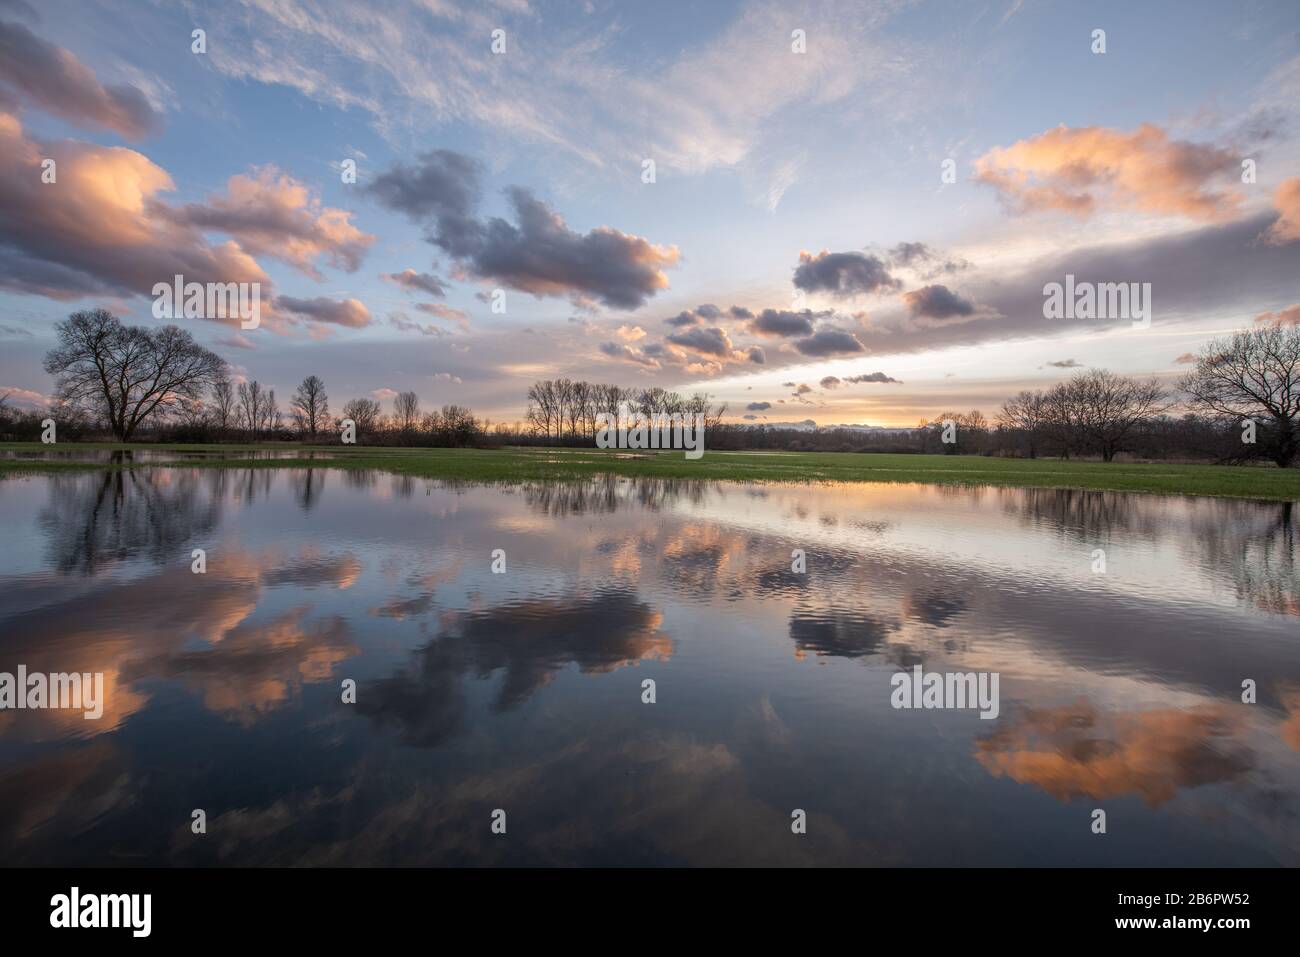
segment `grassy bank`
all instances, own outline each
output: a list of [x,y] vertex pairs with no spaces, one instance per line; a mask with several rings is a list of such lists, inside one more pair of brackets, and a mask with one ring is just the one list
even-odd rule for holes
[[[681,452],[632,453],[598,450],[511,448],[492,450],[417,449],[328,446],[241,445],[131,445],[79,443],[60,446],[58,452],[132,450],[167,453],[276,452],[286,457],[259,459],[204,459],[200,455],[181,464],[203,467],[277,468],[305,466],[380,470],[420,477],[486,481],[506,481],[583,478],[598,474],[651,477],[749,481],[820,481],[885,482],[1063,488],[1237,497],[1281,501],[1300,500],[1300,470],[1225,466],[1035,460],[933,455],[773,452],[707,452],[700,460],[688,461]],[[129,467],[128,463],[0,460],[0,474],[8,474]],[[0,446],[0,451],[51,451],[38,443],[11,443]]]

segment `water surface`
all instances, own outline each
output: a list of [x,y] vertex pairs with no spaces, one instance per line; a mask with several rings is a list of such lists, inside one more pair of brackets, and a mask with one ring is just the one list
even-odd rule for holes
[[[621,478],[517,485],[459,484],[358,471],[143,466],[131,470],[13,477],[0,481],[0,670],[104,672],[108,702],[98,722],[67,711],[0,711],[0,859],[7,864],[428,864],[1293,865],[1300,862],[1300,565],[1291,505],[1089,492],[892,485],[749,485]],[[890,676],[919,664],[926,670],[999,673],[1000,712],[892,709]],[[1090,832],[1094,808],[1107,811],[1107,834]],[[791,833],[792,810],[807,812],[807,834]],[[493,810],[506,810],[507,834],[491,833]],[[191,833],[191,811],[202,808],[208,833]],[[207,573],[191,572],[193,549],[206,551]],[[1244,679],[1257,683],[1257,703],[1241,703]],[[343,680],[356,681],[356,704],[341,701]],[[644,679],[654,679],[657,703],[642,703]],[[791,571],[794,550],[806,553],[807,573]],[[506,573],[492,573],[494,549],[504,550]]]

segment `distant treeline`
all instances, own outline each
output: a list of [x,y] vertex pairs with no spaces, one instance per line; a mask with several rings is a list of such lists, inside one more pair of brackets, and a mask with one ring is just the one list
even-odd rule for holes
[[631,414],[656,415],[703,415],[706,430],[718,428],[727,410],[727,404],[713,405],[709,393],[697,392],[688,397],[659,387],[639,389],[562,378],[535,382],[528,390],[524,430],[528,435],[548,441],[592,444],[597,431],[597,416],[603,413],[616,418],[624,408]]
[[[777,427],[737,428],[724,426],[706,436],[707,448],[831,452],[857,452],[982,455],[1009,457],[1105,458],[1104,446],[1090,436],[1043,427],[1028,429],[986,420],[980,411],[965,413],[946,413],[910,430],[871,431],[826,427],[813,431]],[[1165,415],[1146,418],[1127,432],[1122,448],[1111,452],[1135,459],[1240,464],[1254,460],[1271,461],[1265,446],[1244,444],[1236,418],[1187,413],[1180,416]],[[943,442],[945,420],[957,423],[952,444]],[[1259,432],[1261,442],[1267,441],[1267,429]]]
[[1262,327],[1209,343],[1173,392],[1154,379],[1139,380],[1102,370],[1082,371],[1046,390],[1024,391],[1006,401],[991,422],[979,410],[945,413],[910,430],[875,431],[832,427],[812,430],[722,423],[728,407],[701,391],[686,396],[657,387],[637,389],[561,378],[535,382],[528,390],[523,425],[494,424],[457,404],[424,411],[415,392],[398,392],[388,415],[374,397],[352,398],[333,414],[322,379],[307,375],[283,409],[275,393],[255,380],[234,383],[227,363],[177,327],[127,327],[105,309],[75,313],[55,327],[60,344],[45,357],[45,370],[55,377],[55,403],[49,410],[19,411],[0,395],[0,439],[39,440],[44,418],[56,420],[59,440],[90,438],[184,442],[265,441],[339,442],[341,420],[353,420],[360,444],[459,447],[514,445],[593,446],[599,414],[617,415],[622,405],[635,413],[704,415],[707,449],[930,453],[987,455],[1163,459],[1244,463],[1259,460],[1285,467],[1300,466],[1300,327]]

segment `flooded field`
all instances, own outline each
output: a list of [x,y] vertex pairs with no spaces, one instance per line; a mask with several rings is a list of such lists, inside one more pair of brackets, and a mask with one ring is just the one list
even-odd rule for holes
[[[547,484],[454,484],[367,471],[165,467],[143,463],[130,470],[10,477],[0,482],[0,672],[103,674],[102,715],[89,721],[75,709],[0,710],[0,855],[7,864],[343,865],[436,864],[1294,865],[1300,862],[1300,563],[1292,505],[1095,492],[890,485],[758,485],[618,478]],[[894,675],[926,672],[998,675],[996,717],[968,708],[895,708]],[[1106,812],[1106,834],[1093,833],[1096,809]]]

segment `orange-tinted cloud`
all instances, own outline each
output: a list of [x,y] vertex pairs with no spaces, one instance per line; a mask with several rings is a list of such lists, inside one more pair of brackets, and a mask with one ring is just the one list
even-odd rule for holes
[[232,237],[251,253],[277,258],[316,278],[322,277],[314,262],[322,257],[335,267],[351,272],[357,269],[375,237],[360,230],[352,224],[350,211],[322,206],[320,199],[312,195],[306,186],[271,165],[254,171],[254,175],[241,174],[230,177],[226,195],[214,197],[202,204],[190,204],[170,212],[174,217],[199,229],[219,231]]
[[[367,307],[356,299],[274,297],[273,282],[239,241],[210,244],[202,232],[219,221],[259,245],[271,245],[275,228],[282,228],[280,257],[310,267],[311,258],[321,255],[344,264],[372,239],[354,228],[343,211],[318,208],[289,178],[251,180],[245,177],[234,189],[235,198],[222,208],[190,206],[180,210],[167,206],[160,197],[176,188],[169,174],[139,152],[123,147],[105,147],[78,141],[43,143],[27,138],[17,117],[0,111],[0,288],[64,300],[94,295],[151,295],[155,283],[172,283],[177,274],[187,283],[259,283],[263,327],[282,332],[304,318],[320,329],[335,325],[359,329],[372,321]],[[255,227],[256,214],[245,206],[259,197],[278,205]],[[42,182],[43,160],[54,159],[54,182]],[[238,315],[212,321],[239,324]],[[213,214],[212,220],[197,213],[200,208]]]
[[1126,795],[1139,795],[1150,806],[1170,801],[1180,789],[1233,779],[1250,768],[1249,752],[1232,745],[1238,722],[1226,709],[1208,706],[1188,710],[1166,709],[1108,714],[1085,700],[1068,707],[1026,711],[1000,731],[977,741],[975,757],[991,774],[1038,786],[1060,800],[1083,796],[1101,799]]
[[1146,122],[1130,133],[1098,126],[1071,128],[1063,125],[1005,147],[993,148],[975,162],[975,180],[994,187],[1009,206],[1019,212],[1062,211],[1085,217],[1108,205],[1213,221],[1234,217],[1242,197],[1236,192],[1213,189],[1211,181],[1239,170],[1239,157],[1229,150],[1210,145],[1171,140],[1164,129]]
[[1287,715],[1280,727],[1280,735],[1283,741],[1293,750],[1300,751],[1300,686],[1287,685],[1279,689],[1279,697]]
[[1295,303],[1280,310],[1263,312],[1255,316],[1255,323],[1277,326],[1300,325],[1300,303]]
[[356,654],[358,649],[350,642],[347,622],[337,616],[311,622],[304,621],[310,607],[300,605],[265,623],[245,620],[223,634],[212,648],[195,651],[170,651],[160,658],[133,663],[133,669],[145,677],[159,676],[174,679],[198,692],[207,709],[248,726],[261,716],[294,699],[304,684],[328,681],[337,665]]
[[456,323],[464,331],[469,331],[469,319],[467,314],[462,310],[447,306],[440,303],[430,303],[422,302],[415,305],[416,309],[438,318]]
[[18,408],[41,409],[47,408],[52,402],[51,398],[39,392],[25,388],[0,386],[0,397],[7,405]]
[[274,302],[277,308],[307,318],[316,322],[353,328],[363,328],[371,323],[371,315],[367,307],[357,299],[332,300],[327,297],[317,297],[310,299],[304,299],[286,296],[278,296]]
[[1281,182],[1274,195],[1274,204],[1280,217],[1274,222],[1265,234],[1266,241],[1280,245],[1300,239],[1300,177],[1294,177]]
[[[336,616],[307,621],[308,606],[300,606],[264,622],[255,616],[261,599],[269,588],[349,587],[361,573],[360,561],[350,554],[324,554],[305,549],[295,554],[229,552],[209,563],[206,576],[194,576],[187,566],[168,568],[126,584],[35,610],[18,622],[7,621],[23,638],[7,647],[10,662],[27,664],[29,672],[103,672],[103,714],[98,720],[88,720],[76,709],[11,710],[0,713],[0,734],[21,740],[49,740],[98,736],[112,732],[147,705],[151,697],[150,683],[159,678],[175,680],[200,694],[206,708],[245,723],[291,699],[302,685],[327,680],[338,663],[356,654],[346,621]],[[190,640],[203,641],[203,647],[191,647]]]
[[[272,284],[259,265],[237,242],[210,245],[197,229],[160,214],[159,195],[175,188],[170,175],[142,154],[124,147],[104,147],[77,141],[43,143],[27,138],[17,117],[0,112],[0,288],[68,300],[92,294],[149,295],[155,283],[168,282],[178,273],[188,282],[261,282],[264,300]],[[55,182],[42,182],[42,161],[54,159]]]

